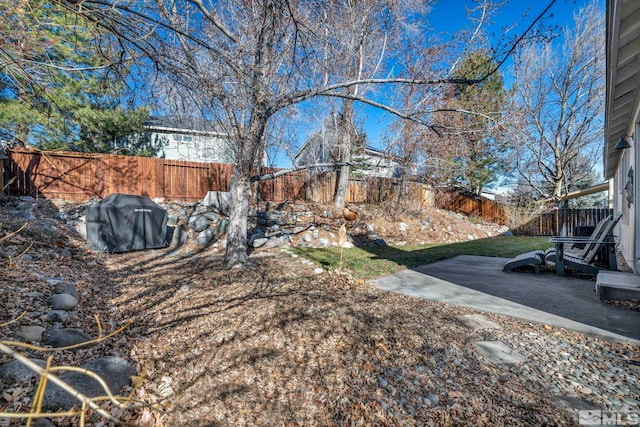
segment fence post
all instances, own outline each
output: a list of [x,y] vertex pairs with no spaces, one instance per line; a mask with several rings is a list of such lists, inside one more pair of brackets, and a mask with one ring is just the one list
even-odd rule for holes
[[166,198],[166,194],[164,183],[164,166],[165,162],[164,159],[161,161],[155,161],[154,165],[155,197],[158,198]]

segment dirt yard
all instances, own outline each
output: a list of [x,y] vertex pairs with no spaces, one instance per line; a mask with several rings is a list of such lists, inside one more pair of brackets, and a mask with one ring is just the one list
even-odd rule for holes
[[[123,420],[143,426],[336,425],[577,425],[577,417],[554,397],[570,390],[551,391],[551,381],[544,378],[544,363],[556,363],[538,343],[555,342],[570,354],[581,352],[607,352],[615,361],[637,358],[637,347],[627,344],[613,344],[571,332],[492,314],[484,316],[503,327],[498,332],[478,332],[468,329],[455,317],[475,311],[383,292],[366,283],[335,272],[314,275],[313,268],[279,249],[253,252],[250,265],[241,270],[224,271],[219,252],[168,249],[112,255],[92,254],[71,228],[53,219],[56,208],[48,204],[37,205],[26,230],[11,236],[26,220],[8,213],[16,210],[11,200],[0,200],[0,246],[3,275],[0,279],[0,324],[28,312],[20,321],[0,328],[0,339],[9,340],[18,325],[47,325],[43,315],[50,289],[41,277],[62,277],[77,284],[80,295],[79,315],[65,326],[80,327],[93,336],[99,334],[93,315],[97,315],[106,334],[129,322],[131,326],[121,334],[88,349],[54,353],[54,364],[78,364],[97,354],[123,356],[136,364],[141,382],[135,389],[124,390],[149,407],[124,411],[108,407]],[[537,364],[488,366],[473,348],[473,341],[490,338],[504,339],[537,360]],[[0,411],[28,411],[35,380],[20,385],[20,391],[1,382]],[[604,406],[606,397],[573,391],[572,397]],[[51,419],[57,425],[77,425],[78,418]],[[32,261],[16,260],[25,249]],[[92,412],[90,421],[96,426],[100,418]],[[32,291],[43,293],[42,297],[27,296]],[[11,358],[0,354],[0,365]],[[37,351],[30,356],[47,357]]]

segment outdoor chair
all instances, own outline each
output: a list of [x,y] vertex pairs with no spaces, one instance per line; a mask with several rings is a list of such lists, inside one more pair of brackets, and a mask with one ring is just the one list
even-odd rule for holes
[[516,268],[527,266],[533,266],[536,274],[540,274],[541,270],[541,267],[545,265],[545,251],[539,250],[524,253],[519,255],[507,262],[503,268],[503,271],[510,271]]
[[[620,218],[620,215],[616,220],[610,215],[598,222],[590,236],[586,237],[570,236],[560,236],[552,237],[551,241],[556,245],[544,251],[540,250],[523,253],[512,259],[503,266],[503,271],[510,271],[519,267],[532,266],[537,274],[541,273],[541,268],[547,266],[551,267],[555,266],[559,275],[564,275],[564,266],[589,273],[593,272],[596,267],[592,265],[595,258],[605,244],[609,249],[613,248],[611,234]],[[576,252],[570,252],[579,244],[583,245],[583,249]],[[558,255],[558,250],[560,250],[561,263],[557,263]],[[565,245],[573,246],[569,251],[565,251]],[[614,263],[612,270],[617,269]],[[613,257],[613,262],[615,262],[615,251]]]
[[[613,215],[609,215],[601,220],[600,220],[589,237],[577,242],[576,239],[582,239],[578,236],[567,236],[566,238],[571,246],[567,251],[566,247],[564,254],[579,258],[586,258],[604,231],[613,219]],[[551,247],[545,251],[545,263],[555,263],[556,253],[556,247]],[[558,238],[564,236],[554,236],[552,239]],[[586,243],[585,241],[589,241],[591,243]],[[574,249],[581,249],[578,251]]]
[[[608,219],[602,227],[597,227],[593,234],[588,238],[561,236],[553,237],[549,240],[555,244],[555,251],[549,251],[544,260],[549,263],[555,263],[557,274],[564,277],[565,267],[572,270],[595,275],[602,269],[617,270],[617,265],[615,249],[615,237],[612,232],[623,215],[619,215],[614,219]],[[578,253],[566,252],[563,247],[568,244],[574,244],[576,243],[585,243],[584,249]],[[602,253],[602,259],[597,259],[597,256]]]

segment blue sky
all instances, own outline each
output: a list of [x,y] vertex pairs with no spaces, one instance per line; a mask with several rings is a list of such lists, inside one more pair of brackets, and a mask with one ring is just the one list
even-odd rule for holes
[[[507,36],[522,34],[541,12],[547,7],[551,0],[526,1],[522,0],[512,0],[497,11],[491,20],[492,24],[485,29],[494,43],[498,42],[508,28]],[[468,23],[466,8],[474,8],[478,4],[470,0],[440,0],[433,8],[430,16],[434,32],[439,34],[444,38],[464,28]],[[556,0],[549,11],[542,20],[542,24],[551,28],[555,32],[568,25],[572,25],[574,12],[587,5],[590,1],[584,0]],[[364,128],[369,140],[369,144],[378,148],[384,148],[382,139],[387,126],[393,118],[387,114],[371,108],[367,108],[360,117],[364,122]],[[505,83],[510,86],[509,68],[512,63],[508,60],[501,70],[505,78]]]

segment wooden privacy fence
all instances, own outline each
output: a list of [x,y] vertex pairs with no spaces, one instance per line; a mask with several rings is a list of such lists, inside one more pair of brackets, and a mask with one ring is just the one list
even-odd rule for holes
[[152,198],[162,197],[172,200],[187,200],[203,198],[208,190],[227,191],[233,166],[226,164],[209,164],[152,158],[114,155],[60,152],[42,152],[25,149],[11,149],[5,165],[5,181],[16,178],[7,190],[9,195],[25,195],[42,196],[47,198],[83,201],[93,197],[103,197],[116,192],[130,194],[146,195]]
[[[205,163],[130,156],[61,152],[43,152],[26,149],[10,149],[9,158],[4,161],[4,182],[14,179],[5,192],[10,195],[29,195],[74,201],[84,201],[93,197],[103,198],[113,193],[135,194],[168,200],[200,200],[210,191],[228,191],[234,166],[229,164]],[[317,174],[300,170],[274,179],[258,182],[257,191],[262,200],[269,201],[299,200],[304,199],[322,203],[332,202],[335,190],[337,173],[333,172]],[[349,181],[347,201],[357,203],[376,203],[389,199],[390,190],[398,190],[399,180],[388,178],[368,177],[364,179],[353,179]],[[411,182],[404,185],[405,197],[418,207],[424,206],[430,199],[427,185]],[[262,168],[261,175],[278,169]]]
[[613,210],[609,208],[584,208],[580,209],[557,209],[550,212],[539,214],[529,219],[522,224],[512,229],[513,233],[519,235],[561,235],[563,227],[565,228],[567,235],[575,235],[578,227],[583,227],[594,226],[601,220],[609,215],[613,214]]
[[437,206],[442,209],[452,210],[452,211],[465,214],[469,216],[474,215],[481,218],[485,221],[501,224],[505,224],[506,218],[504,206],[499,203],[484,197],[462,193],[447,193],[438,198]]
[[[366,177],[362,178],[350,178],[347,192],[346,202],[379,204],[397,201],[398,192],[403,191],[402,199],[414,208],[418,208],[433,205],[433,199],[430,188],[425,184],[408,181],[402,183],[400,179],[376,177]],[[329,203],[333,201],[338,175],[334,172],[313,173],[306,172],[306,199],[319,203]]]

